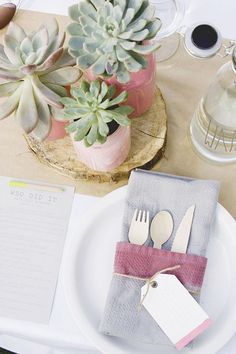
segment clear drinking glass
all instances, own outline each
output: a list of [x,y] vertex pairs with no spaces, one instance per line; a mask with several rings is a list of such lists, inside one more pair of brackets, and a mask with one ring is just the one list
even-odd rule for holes
[[222,66],[217,73],[215,78],[211,84],[205,97],[201,100],[197,109],[192,119],[190,126],[190,135],[192,144],[196,151],[204,158],[216,163],[229,163],[236,162],[236,49],[234,49],[232,56],[232,60]]
[[169,58],[174,55],[177,50],[179,46],[180,40],[180,36],[177,32],[181,25],[184,17],[185,11],[185,5],[183,0],[151,0],[151,4],[156,7],[156,17],[160,18],[162,23],[162,27],[155,38],[162,46],[157,50],[156,55],[158,62],[163,61]]

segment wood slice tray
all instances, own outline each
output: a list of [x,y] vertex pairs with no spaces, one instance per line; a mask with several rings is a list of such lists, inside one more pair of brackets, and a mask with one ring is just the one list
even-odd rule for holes
[[100,182],[117,182],[121,180],[128,179],[131,170],[138,168],[150,169],[163,155],[165,146],[167,129],[167,119],[164,99],[159,88],[156,89],[154,102],[149,111],[142,116],[132,119],[131,134],[131,150],[128,157],[122,165],[109,172],[99,172],[91,170],[79,161],[78,159],[71,140],[69,136],[55,141],[51,141],[39,142],[28,136],[25,137],[29,147],[41,162],[46,164],[64,175],[70,176],[75,179],[92,180]]

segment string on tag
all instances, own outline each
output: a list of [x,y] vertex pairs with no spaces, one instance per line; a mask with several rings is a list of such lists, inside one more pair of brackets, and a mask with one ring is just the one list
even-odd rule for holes
[[158,285],[154,280],[156,276],[160,274],[165,272],[170,271],[177,269],[181,267],[181,265],[176,265],[174,266],[165,268],[157,272],[152,276],[148,278],[139,277],[135,276],[118,273],[114,272],[113,275],[115,275],[132,279],[141,280],[145,281],[147,288],[146,292],[143,296],[139,304],[139,310],[140,310],[145,299],[149,291],[150,287],[150,286],[155,287],[159,286]]

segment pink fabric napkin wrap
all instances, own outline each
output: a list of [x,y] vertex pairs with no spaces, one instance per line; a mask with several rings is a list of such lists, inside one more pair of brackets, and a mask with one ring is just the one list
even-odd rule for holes
[[152,276],[157,272],[163,269],[177,265],[181,267],[169,273],[174,274],[189,291],[196,292],[200,291],[202,284],[207,263],[207,258],[202,256],[172,252],[162,249],[157,249],[150,247],[137,245],[124,242],[117,242],[114,266],[114,272],[116,273],[135,276],[143,278],[148,278]]

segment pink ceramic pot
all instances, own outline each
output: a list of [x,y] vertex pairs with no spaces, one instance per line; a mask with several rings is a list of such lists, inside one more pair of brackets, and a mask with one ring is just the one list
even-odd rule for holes
[[51,141],[63,138],[67,135],[65,128],[66,122],[57,121],[57,120],[52,117],[51,116],[52,120],[52,125],[51,130],[46,140],[49,141]]
[[119,126],[117,130],[107,138],[107,141],[103,144],[96,143],[90,147],[86,147],[82,141],[74,141],[73,135],[71,135],[74,146],[78,156],[79,160],[91,169],[98,171],[111,171],[124,162],[128,155],[130,150],[131,144],[131,132],[130,127],[124,126]]
[[[66,122],[58,121],[53,117],[51,117],[52,119],[52,125],[50,133],[47,138],[46,140],[48,141],[52,141],[63,138],[67,135],[67,133],[65,129]],[[66,92],[67,90],[67,94],[70,98],[70,86],[65,86]]]
[[[145,113],[151,106],[154,98],[156,81],[156,63],[155,56],[153,53],[147,56],[148,62],[147,68],[140,71],[136,73],[131,73],[131,79],[127,84],[122,84],[118,82],[115,76],[109,79],[102,79],[109,84],[114,84],[117,88],[117,94],[124,90],[128,91],[128,100],[124,103],[133,107],[134,111],[130,117],[137,117]],[[88,80],[91,81],[95,80],[96,78],[91,69],[87,69],[85,73]]]

